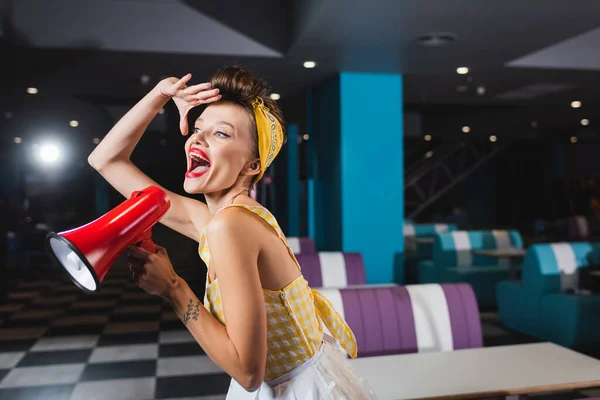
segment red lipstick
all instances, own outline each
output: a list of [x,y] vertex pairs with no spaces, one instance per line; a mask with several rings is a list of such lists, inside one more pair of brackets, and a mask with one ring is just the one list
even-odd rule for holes
[[188,170],[185,174],[186,178],[198,178],[202,176],[208,172],[210,165],[210,161],[206,153],[199,148],[195,147],[191,147],[189,151],[189,163]]

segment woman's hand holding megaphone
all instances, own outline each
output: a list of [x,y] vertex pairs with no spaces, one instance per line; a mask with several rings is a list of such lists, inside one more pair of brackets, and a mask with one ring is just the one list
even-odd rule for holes
[[179,283],[180,278],[174,270],[165,248],[156,245],[157,253],[152,253],[140,247],[132,246],[128,247],[128,259],[130,271],[132,272],[134,281],[137,285],[148,293],[160,296],[165,298],[169,298]]

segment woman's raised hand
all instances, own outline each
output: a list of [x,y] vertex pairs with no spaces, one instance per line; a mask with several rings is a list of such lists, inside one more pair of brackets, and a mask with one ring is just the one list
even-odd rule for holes
[[180,115],[180,130],[183,135],[188,135],[188,126],[187,115],[191,109],[200,105],[214,102],[220,99],[219,89],[211,89],[211,83],[209,82],[191,86],[187,86],[187,82],[191,79],[192,75],[188,74],[179,79],[173,77],[162,80],[159,84],[159,88],[162,94],[172,98],[178,108]]

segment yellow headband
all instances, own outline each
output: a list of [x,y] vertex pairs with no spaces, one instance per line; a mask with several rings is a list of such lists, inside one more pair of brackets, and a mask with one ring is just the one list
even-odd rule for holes
[[254,183],[258,182],[279,152],[284,142],[284,135],[283,130],[278,120],[273,116],[265,105],[262,99],[258,98],[253,101],[252,104],[254,110],[258,139],[258,147],[261,166],[261,170],[257,176]]

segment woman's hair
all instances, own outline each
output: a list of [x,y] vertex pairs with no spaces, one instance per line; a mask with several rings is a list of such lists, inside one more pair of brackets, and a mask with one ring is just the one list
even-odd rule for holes
[[[252,104],[253,100],[257,99],[261,99],[274,117],[278,120],[282,127],[285,126],[282,112],[276,102],[270,98],[270,90],[266,82],[253,73],[238,66],[230,66],[219,70],[211,77],[210,81],[213,88],[219,88],[219,93],[222,97],[220,102],[231,102],[237,104],[246,108],[254,120],[254,112]],[[257,128],[254,123],[254,132],[252,136],[252,157],[259,158]]]

